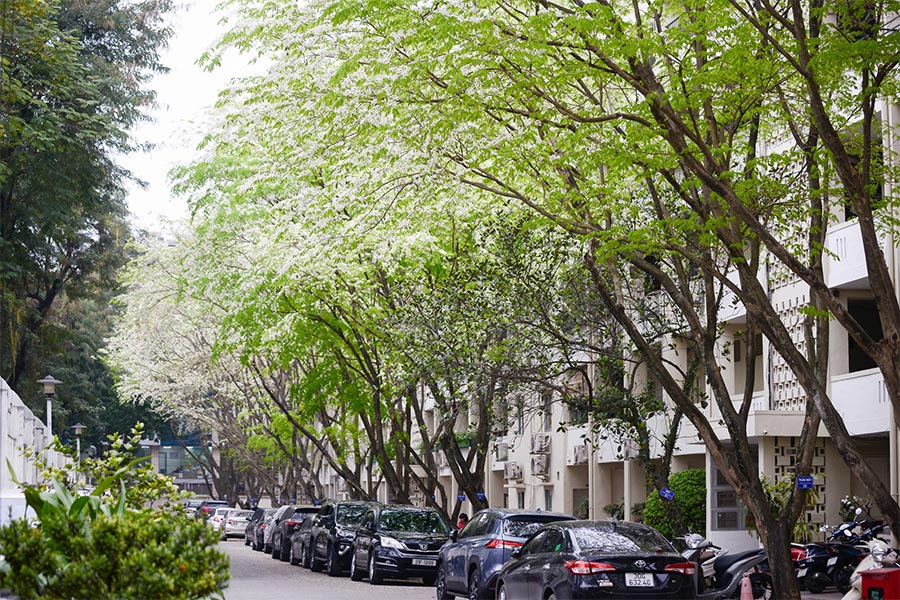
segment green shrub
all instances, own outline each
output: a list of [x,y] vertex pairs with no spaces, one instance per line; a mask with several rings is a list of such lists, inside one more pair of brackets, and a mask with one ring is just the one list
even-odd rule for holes
[[[75,473],[76,463],[60,469],[45,468],[41,471],[51,484],[49,488],[21,484],[27,504],[37,517],[35,522],[19,519],[0,529],[0,587],[22,598],[41,600],[102,598],[107,599],[186,599],[220,597],[229,577],[228,557],[216,549],[217,537],[204,522],[191,519],[172,500],[180,497],[171,479],[157,474],[133,457],[133,444],[140,434],[138,427],[127,440],[124,436],[105,457],[81,465],[81,473]],[[77,475],[84,475],[86,471],[101,480],[89,495],[80,495],[76,490]],[[149,502],[163,505],[156,509],[139,508]]]
[[[666,500],[659,496],[658,491],[651,493],[647,500],[644,513],[644,522],[657,530],[670,540],[687,532],[698,533],[705,536],[706,514],[706,471],[701,469],[693,469],[671,474],[668,487],[676,494],[673,500]],[[670,518],[665,506],[667,502],[675,502],[680,510],[682,520],[681,528],[675,523],[670,522]]]

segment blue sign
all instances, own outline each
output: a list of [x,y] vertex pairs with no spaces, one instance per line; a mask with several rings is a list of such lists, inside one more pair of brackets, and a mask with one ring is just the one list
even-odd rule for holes
[[464,493],[459,493],[461,494],[458,494],[457,498],[459,502],[464,502],[466,501],[466,497]]
[[321,504],[321,500],[315,499],[313,501],[313,505],[316,506],[320,506]]
[[813,476],[798,476],[796,484],[797,489],[807,490],[813,488],[814,479]]
[[290,503],[292,504],[296,504],[296,499],[297,498],[293,497],[290,499]]
[[435,494],[431,494],[431,499],[432,501],[436,500],[436,498]]
[[478,500],[482,501],[486,500],[486,495],[483,491],[479,491],[476,495],[478,499]]
[[666,487],[663,487],[659,492],[659,496],[665,499],[670,501],[674,499],[675,495],[674,491],[673,491]]

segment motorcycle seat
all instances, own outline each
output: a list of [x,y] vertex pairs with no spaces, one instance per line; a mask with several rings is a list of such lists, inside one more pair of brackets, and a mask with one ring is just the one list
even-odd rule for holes
[[757,555],[765,553],[763,549],[757,549],[731,554],[726,554],[721,556],[714,561],[714,570],[717,572],[721,572],[725,571],[734,564],[747,558],[753,555]]

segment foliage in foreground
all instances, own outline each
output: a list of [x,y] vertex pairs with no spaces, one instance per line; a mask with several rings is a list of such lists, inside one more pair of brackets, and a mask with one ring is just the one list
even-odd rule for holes
[[[139,500],[158,501],[174,489],[174,485],[161,476],[148,477],[147,467],[137,467],[139,459],[131,459],[132,448],[125,439],[113,444],[113,452],[84,466],[104,477],[90,494],[82,495],[69,489],[77,479],[74,472],[52,471],[52,490],[22,485],[27,504],[37,517],[36,524],[19,518],[0,530],[0,586],[23,598],[48,599],[94,598],[179,599],[219,597],[228,580],[228,558],[215,548],[217,537],[206,524],[192,519],[168,502],[160,509],[139,508]],[[140,435],[137,429],[132,431],[132,440]]]

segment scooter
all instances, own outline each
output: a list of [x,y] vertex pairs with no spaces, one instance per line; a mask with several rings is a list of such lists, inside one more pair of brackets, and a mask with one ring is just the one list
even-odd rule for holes
[[863,600],[862,595],[862,573],[867,570],[888,567],[896,567],[900,557],[897,550],[890,548],[886,542],[880,539],[876,538],[868,542],[869,554],[860,563],[854,571],[850,579],[850,587],[841,600]]
[[689,547],[683,555],[690,550],[702,550],[718,548],[721,552],[712,559],[712,576],[708,583],[705,577],[699,577],[704,569],[697,569],[697,585],[698,589],[697,600],[718,600],[738,595],[744,573],[749,573],[754,598],[765,598],[772,588],[772,580],[768,570],[767,556],[762,548],[728,555],[701,536],[693,534],[691,541],[685,540]]
[[[845,523],[834,529],[826,543],[818,542],[807,544],[805,556],[798,563],[797,577],[800,587],[812,593],[822,593],[826,587],[833,585],[842,593],[846,593],[850,588],[850,577],[868,551],[864,544],[876,534],[883,526],[876,524],[869,519]],[[828,527],[823,527],[821,531],[827,531]],[[857,508],[857,516],[862,512]]]
[[697,564],[698,568],[695,575],[698,591],[711,587],[714,575],[714,563],[715,559],[729,552],[714,544],[699,534],[691,533],[680,537],[684,541],[686,548],[681,554],[688,560]]

